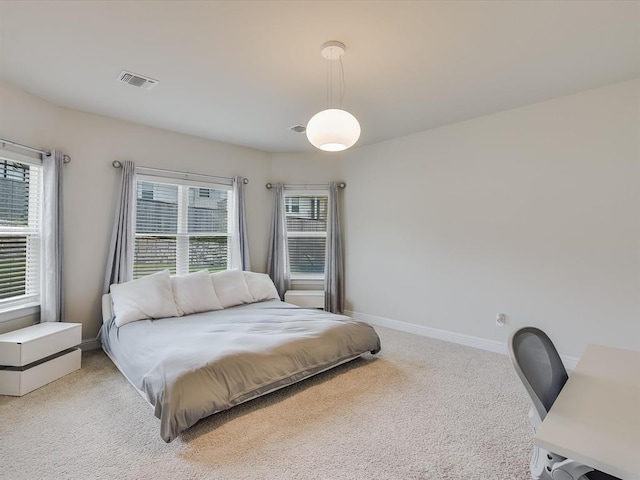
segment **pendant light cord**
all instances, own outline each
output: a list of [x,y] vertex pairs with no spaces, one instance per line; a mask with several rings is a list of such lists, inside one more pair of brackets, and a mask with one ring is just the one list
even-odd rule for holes
[[[328,58],[326,60],[326,82],[327,86],[326,91],[326,99],[327,109],[334,108],[334,96],[333,79],[334,75],[333,70],[333,62],[335,61]],[[343,102],[346,91],[346,87],[342,54],[338,58],[340,65],[340,82],[339,91],[337,92],[338,108],[342,109]]]
[[346,88],[345,84],[344,69],[342,59],[342,55],[340,55],[339,59],[340,63],[341,75],[341,83],[340,104],[340,109],[342,109],[343,101],[345,94]]
[[334,77],[333,70],[333,60],[327,60],[329,61],[330,75],[330,101],[329,108],[332,108],[334,104],[333,80],[333,75]]
[[330,101],[330,68],[329,70],[330,65],[330,61],[329,59],[325,59],[326,65],[326,106],[327,110],[331,106]]

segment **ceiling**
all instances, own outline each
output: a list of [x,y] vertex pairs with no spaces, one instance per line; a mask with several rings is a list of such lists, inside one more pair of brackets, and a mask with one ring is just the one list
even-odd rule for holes
[[[363,133],[357,145],[369,144],[611,83],[640,76],[640,1],[305,1],[4,1],[0,1],[0,78],[57,105],[272,152],[312,151],[304,135],[289,131],[294,124],[305,124],[312,115],[326,107],[326,61],[320,55],[321,43],[338,39],[347,45],[344,61],[346,88],[343,107],[359,119]],[[148,92],[115,81],[123,68],[161,81]]]

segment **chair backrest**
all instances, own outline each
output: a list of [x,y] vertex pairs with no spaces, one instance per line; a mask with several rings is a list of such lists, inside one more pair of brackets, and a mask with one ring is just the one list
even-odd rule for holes
[[509,352],[516,371],[525,387],[541,420],[543,420],[562,389],[568,378],[567,372],[553,343],[543,331],[534,327],[524,327],[513,333],[509,342]]

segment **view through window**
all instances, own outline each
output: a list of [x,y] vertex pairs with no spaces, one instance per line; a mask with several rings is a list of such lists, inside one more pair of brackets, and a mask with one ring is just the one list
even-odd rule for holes
[[169,268],[172,274],[182,275],[204,269],[214,272],[227,269],[229,264],[230,242],[229,225],[231,193],[231,187],[220,185],[213,185],[172,183],[172,179],[160,179],[139,175],[137,183],[136,221],[134,263],[134,279]]
[[290,269],[292,278],[315,278],[324,275],[326,244],[328,197],[326,193],[285,192],[285,207]]
[[40,250],[42,194],[42,166],[14,160],[8,155],[1,154],[0,159],[0,229],[0,310],[16,306],[38,304],[40,300]]

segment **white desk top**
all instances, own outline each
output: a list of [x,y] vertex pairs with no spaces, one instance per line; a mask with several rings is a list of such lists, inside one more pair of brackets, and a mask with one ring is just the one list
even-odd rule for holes
[[640,480],[640,352],[596,345],[589,345],[546,417],[534,438],[534,443],[549,451],[566,457],[625,480]]

